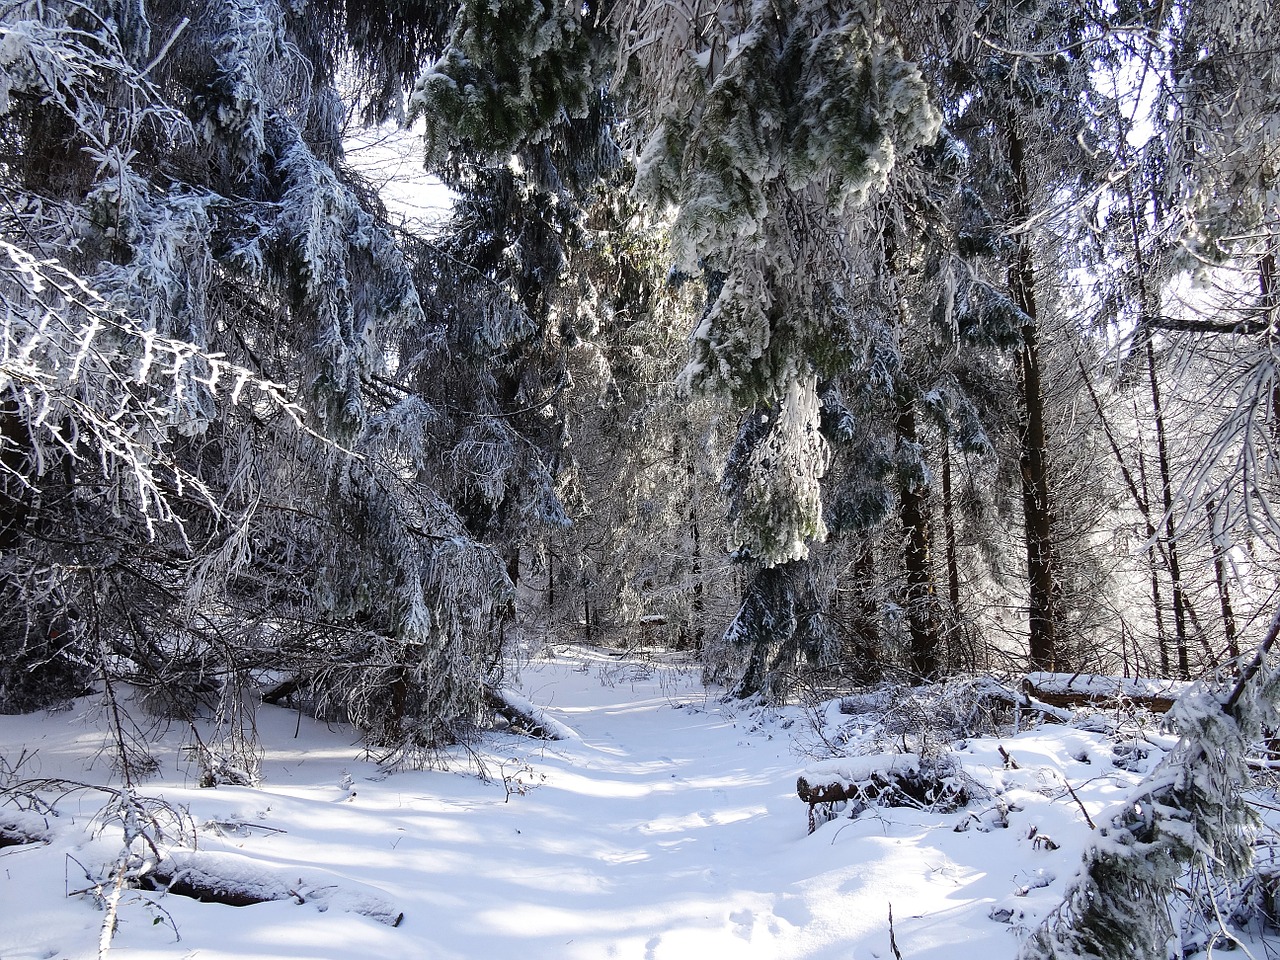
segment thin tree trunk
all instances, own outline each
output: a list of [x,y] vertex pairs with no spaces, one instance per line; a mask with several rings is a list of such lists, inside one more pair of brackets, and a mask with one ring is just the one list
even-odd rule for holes
[[873,547],[870,538],[865,538],[854,562],[854,575],[857,585],[856,598],[857,610],[854,621],[857,626],[860,640],[858,654],[865,656],[881,649],[879,629],[879,612],[872,589],[875,575],[875,564]]
[[555,555],[553,551],[548,551],[547,560],[547,610],[549,614],[554,614],[555,598]]
[[1148,329],[1145,339],[1145,351],[1156,432],[1158,461],[1160,476],[1168,566],[1171,579],[1175,638],[1179,677],[1186,681],[1190,676],[1186,622],[1185,588],[1181,576],[1179,552],[1175,537],[1176,525],[1173,507],[1173,488],[1162,399],[1158,383],[1152,337]]
[[[1146,514],[1147,550],[1155,621],[1160,659],[1161,675],[1168,678],[1171,674],[1171,665],[1167,630],[1165,625],[1163,601],[1160,585],[1159,568],[1165,565],[1162,560],[1158,562],[1162,552],[1158,549],[1157,531],[1150,518],[1149,509]],[[1140,448],[1139,453],[1139,469],[1145,498],[1149,487],[1145,457]]]
[[1077,356],[1077,366],[1114,457],[1132,499],[1144,520],[1146,536],[1149,579],[1161,666],[1161,676],[1169,676],[1169,659],[1168,640],[1164,624],[1163,605],[1160,584],[1156,529],[1151,517],[1145,461],[1139,444],[1138,459],[1139,477],[1142,483],[1140,488],[1126,462],[1118,442],[1106,417],[1105,411],[1082,361]]
[[1218,595],[1225,636],[1227,653],[1233,669],[1238,669],[1240,654],[1226,568],[1225,552],[1217,535],[1216,513],[1213,499],[1206,501],[1206,508]]
[[[1027,558],[1030,667],[1034,670],[1054,670],[1057,666],[1057,573],[1053,547],[1053,524],[1047,449],[1047,432],[1038,341],[1037,316],[1032,250],[1025,232],[1018,237],[1018,249],[1008,277],[1012,298],[1027,319],[1022,325],[1018,361],[1019,383],[1022,412],[1020,460]],[[1009,158],[1013,179],[1014,217],[1019,224],[1030,219],[1030,198],[1024,162],[1024,147],[1012,116],[1007,127]]]
[[[1280,285],[1277,281],[1277,262],[1275,250],[1275,237],[1268,240],[1267,250],[1259,261],[1259,283],[1262,308],[1267,319],[1267,336],[1273,355],[1280,340],[1280,329],[1277,329],[1277,309],[1280,305]],[[1280,439],[1280,380],[1273,381],[1271,401],[1272,433],[1273,439]]]
[[[1180,678],[1186,680],[1190,673],[1187,636],[1185,590],[1181,575],[1180,560],[1175,537],[1176,525],[1173,510],[1173,490],[1167,440],[1167,428],[1157,374],[1151,321],[1160,314],[1158,299],[1159,292],[1147,286],[1148,268],[1141,239],[1137,204],[1130,181],[1126,180],[1129,220],[1135,260],[1140,314],[1138,331],[1145,357],[1155,425],[1165,531],[1166,553],[1172,585],[1175,643]],[[1159,202],[1156,198],[1154,212],[1157,222],[1161,216]],[[1162,661],[1167,661],[1162,649]]]
[[693,558],[691,574],[693,579],[691,611],[694,619],[694,649],[699,652],[703,649],[705,641],[704,593],[703,564],[700,530],[695,506],[690,508],[690,517],[693,546]]

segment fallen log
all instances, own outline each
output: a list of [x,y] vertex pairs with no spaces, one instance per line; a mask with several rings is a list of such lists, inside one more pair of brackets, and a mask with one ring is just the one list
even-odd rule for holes
[[273,871],[246,857],[232,854],[191,851],[173,853],[161,860],[151,872],[140,878],[140,885],[145,889],[191,898],[201,902],[243,907],[270,902],[284,901],[315,905],[322,913],[331,909],[358,914],[394,927],[402,922],[404,914],[376,893],[343,884],[318,885]]
[[577,740],[578,736],[571,728],[549,716],[529,700],[509,689],[490,686],[485,689],[486,700],[494,711],[506,718],[513,728],[540,739],[553,740]]
[[972,799],[968,784],[959,777],[951,764],[940,761],[922,763],[915,754],[880,754],[869,756],[822,761],[804,770],[797,779],[797,795],[809,808],[809,832],[832,819],[842,807],[851,804],[854,815],[871,806],[953,810],[965,805]]
[[1000,703],[1022,710],[1038,713],[1047,720],[1062,722],[1070,722],[1075,716],[1061,705],[1048,702],[1038,696],[1024,684],[1022,689],[1017,690],[1000,682],[993,678],[988,677],[975,689],[975,694],[979,699]]
[[1086,706],[1121,704],[1141,707],[1155,713],[1167,713],[1177,698],[1191,685],[1186,682],[1152,678],[1134,678],[1089,674],[1072,674],[1039,672],[1027,674],[1022,685],[1023,693],[1046,704],[1063,708],[1074,708]]
[[0,848],[49,842],[48,829],[43,817],[37,815],[15,810],[0,811]]

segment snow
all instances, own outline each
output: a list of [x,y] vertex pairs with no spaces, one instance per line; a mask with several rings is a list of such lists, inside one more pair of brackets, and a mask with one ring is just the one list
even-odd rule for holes
[[1079,694],[1102,698],[1176,698],[1191,688],[1192,684],[1188,682],[1156,678],[1137,678],[1079,674],[1033,672],[1027,674],[1026,679],[1036,692],[1060,694]]
[[[795,794],[798,773],[817,769],[856,779],[893,762],[892,755],[824,761],[819,746],[835,724],[866,725],[834,708],[751,710],[702,687],[695,669],[577,648],[525,664],[520,694],[575,735],[552,743],[500,732],[452,757],[452,770],[387,773],[368,761],[350,729],[264,706],[256,723],[264,744],[262,786],[200,789],[175,724],[154,747],[162,771],[138,790],[188,816],[198,847],[161,850],[188,869],[240,880],[283,899],[243,908],[201,902],[170,893],[126,891],[111,954],[124,960],[178,956],[211,959],[400,957],[457,960],[488,956],[593,959],[723,957],[777,960],[868,960],[891,957],[889,918],[901,955],[917,960],[1012,960],[1029,929],[1059,903],[1093,834],[1067,785],[1094,819],[1127,795],[1172,743],[1153,734],[1142,742],[1147,755],[1115,767],[1116,742],[1105,734],[1059,724],[952,743],[948,753],[979,798],[955,812],[879,807],[808,830],[807,807]],[[120,854],[121,830],[96,815],[110,797],[90,789],[45,793],[60,815],[38,817],[51,842],[0,849],[0,958],[94,957],[102,913],[82,890]],[[114,782],[98,710],[86,699],[70,711],[0,718],[0,783],[56,777],[87,785]]]

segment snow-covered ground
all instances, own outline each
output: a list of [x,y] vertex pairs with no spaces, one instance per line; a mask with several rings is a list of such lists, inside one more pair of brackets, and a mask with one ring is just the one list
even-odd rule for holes
[[[550,958],[735,958],[866,960],[895,957],[890,935],[905,960],[1012,960],[1027,929],[1059,902],[1092,832],[1088,823],[1133,786],[1170,743],[1155,736],[1135,750],[1106,734],[1058,724],[949,746],[973,801],[955,812],[874,808],[808,829],[808,809],[795,794],[798,773],[822,769],[819,733],[857,738],[856,721],[835,711],[748,711],[701,687],[695,671],[575,649],[524,667],[521,691],[577,736],[546,743],[507,733],[486,740],[472,759],[460,751],[453,771],[381,773],[347,731],[271,707],[260,710],[257,727],[266,747],[262,786],[199,788],[176,725],[156,750],[163,768],[142,791],[190,814],[199,846],[195,854],[179,850],[171,858],[290,898],[239,908],[156,892],[124,891],[111,956],[126,958]],[[73,895],[107,873],[121,846],[121,825],[94,819],[110,796],[84,789],[63,795],[47,821],[50,843],[0,849],[0,959],[95,957],[103,914],[93,895]],[[0,718],[0,773],[21,762],[18,779],[57,778],[97,785],[112,780],[105,735],[87,700],[68,712]]]

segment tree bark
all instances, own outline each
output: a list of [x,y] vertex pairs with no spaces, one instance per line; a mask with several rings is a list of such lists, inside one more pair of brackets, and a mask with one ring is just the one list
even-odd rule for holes
[[1225,552],[1216,534],[1216,514],[1214,501],[1210,498],[1206,503],[1206,509],[1220,609],[1223,623],[1227,652],[1233,670],[1239,668],[1240,654],[1226,568]]
[[[950,445],[948,441],[944,444],[942,464],[942,490],[943,496],[942,511],[945,546],[945,558],[947,578],[949,617],[947,633],[949,647],[958,644],[960,637],[961,611],[961,589],[958,562],[958,548],[954,512]],[[950,650],[952,663],[956,662],[959,650]],[[968,663],[969,669],[977,665]]]
[[15,545],[21,531],[25,526],[29,509],[29,498],[18,479],[23,474],[31,444],[31,438],[26,422],[22,419],[17,401],[11,391],[6,391],[0,401],[0,464],[3,468],[0,472],[0,550],[8,549]]
[[[1053,522],[1047,444],[1047,431],[1038,338],[1034,266],[1029,238],[1025,232],[1018,234],[1016,255],[1009,269],[1008,281],[1013,300],[1025,317],[1021,327],[1018,354],[1018,380],[1022,421],[1020,428],[1020,468],[1022,485],[1027,563],[1030,666],[1035,670],[1054,670],[1057,666],[1057,568],[1053,546]],[[1030,218],[1030,197],[1025,167],[1024,146],[1012,116],[1007,121],[1008,152],[1013,182],[1013,211],[1016,222],[1025,224]]]
[[[899,485],[899,515],[905,533],[904,562],[906,585],[905,593],[910,637],[910,671],[920,678],[934,678],[939,670],[939,628],[936,612],[936,592],[932,570],[930,519],[927,489],[906,480]],[[918,434],[913,401],[908,397],[900,397],[896,425],[899,441],[903,445],[918,445]]]
[[1179,553],[1175,536],[1176,524],[1173,508],[1173,488],[1162,397],[1159,388],[1152,337],[1148,328],[1145,334],[1144,350],[1156,432],[1158,464],[1160,477],[1168,567],[1172,583],[1172,597],[1174,620],[1175,645],[1178,662],[1179,679],[1189,679],[1190,673],[1187,638],[1185,588],[1182,580]]

